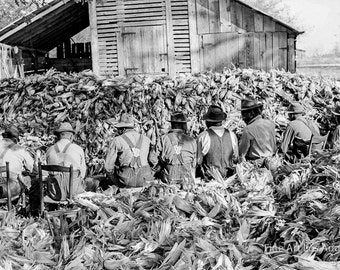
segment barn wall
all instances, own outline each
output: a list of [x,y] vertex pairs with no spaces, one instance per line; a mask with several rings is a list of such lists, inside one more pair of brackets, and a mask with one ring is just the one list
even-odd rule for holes
[[105,1],[93,1],[97,2],[92,9],[96,16],[95,23],[98,52],[97,56],[99,75],[120,75],[124,76],[132,74],[168,74],[173,75],[177,72],[191,72],[190,53],[188,0],[107,0]]
[[189,0],[195,3],[197,24],[196,29],[192,28],[191,30],[196,32],[200,45],[195,47],[199,49],[199,60],[200,70],[212,70],[221,71],[225,67],[230,67],[233,65],[237,67],[246,68],[244,67],[268,70],[276,68],[295,71],[295,36],[291,31],[271,18],[256,11],[234,0]]
[[171,75],[182,72],[197,72],[207,70],[221,71],[225,67],[245,67],[268,70],[276,68],[295,71],[295,39],[297,34],[271,18],[242,4],[236,0],[107,0],[103,1],[92,1],[92,9],[90,14],[94,14],[91,24],[93,68],[96,73],[102,75],[117,75],[144,74]]

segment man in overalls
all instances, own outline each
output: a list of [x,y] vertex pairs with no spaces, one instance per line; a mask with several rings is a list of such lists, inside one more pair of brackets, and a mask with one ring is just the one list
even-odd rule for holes
[[156,167],[158,163],[160,166],[160,172],[159,174],[162,181],[166,183],[183,185],[185,178],[189,183],[193,180],[196,164],[197,144],[195,139],[185,134],[187,127],[187,117],[181,112],[176,112],[171,115],[171,130],[160,138],[155,148],[151,153],[150,157],[151,163]]
[[304,109],[302,105],[297,102],[293,102],[288,106],[287,112],[291,121],[288,125],[286,130],[284,133],[282,142],[281,147],[282,151],[291,161],[295,161],[296,159],[300,159],[308,155],[308,150],[310,142],[312,136],[320,136],[319,128],[315,122],[309,119],[304,116]]
[[[31,180],[30,175],[33,171],[34,161],[32,157],[27,150],[23,147],[17,144],[19,137],[19,131],[17,127],[13,125],[8,125],[5,129],[4,133],[2,135],[3,138],[0,142],[0,165],[5,166],[6,162],[9,162],[10,178],[10,187],[11,195],[12,199],[16,199],[25,188],[30,188],[31,184]],[[0,189],[0,198],[4,198],[8,196],[7,195],[6,175],[5,174],[1,176]]]
[[116,125],[119,135],[113,139],[106,157],[105,164],[105,168],[108,176],[115,185],[121,188],[142,187],[149,181],[154,179],[152,173],[148,160],[150,149],[150,139],[146,136],[137,132],[134,128],[134,119],[132,115],[125,113],[121,115],[120,121]]
[[217,169],[223,178],[229,177],[235,173],[233,161],[238,159],[238,144],[236,135],[231,131],[227,129],[222,125],[227,116],[219,106],[211,105],[208,110],[208,111],[203,117],[206,123],[207,129],[200,134],[197,139],[197,144],[198,148],[197,150],[198,176],[204,177],[210,179],[210,170]]
[[[54,131],[58,138],[58,141],[47,150],[46,156],[46,160],[48,165],[59,165],[68,167],[72,165],[75,172],[73,175],[73,194],[78,194],[84,192],[83,180],[84,180],[86,173],[86,167],[84,151],[81,147],[73,142],[75,132],[72,127],[70,123],[64,122]],[[63,173],[60,181],[58,180],[61,191],[61,200],[65,200],[69,192],[69,182],[64,180],[69,178],[68,173]]]

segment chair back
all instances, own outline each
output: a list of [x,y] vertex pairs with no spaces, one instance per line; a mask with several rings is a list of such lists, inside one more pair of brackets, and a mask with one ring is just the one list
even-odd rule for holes
[[7,193],[7,204],[8,210],[9,212],[12,207],[11,195],[10,184],[10,175],[9,166],[9,162],[6,162],[6,165],[2,166],[0,166],[0,174],[5,173],[6,173],[6,177]]
[[312,135],[309,146],[308,151],[309,154],[311,154],[312,150],[319,149],[317,150],[321,150],[325,149],[325,148],[329,134],[329,132],[327,132],[327,134],[323,136],[318,136]]
[[69,173],[69,183],[68,181],[69,186],[69,190],[68,199],[71,199],[73,191],[73,167],[71,164],[69,167],[65,166],[57,165],[42,165],[40,161],[38,164],[39,180],[39,187],[40,203],[40,207],[41,215],[44,211],[44,199],[43,180],[43,175],[42,171],[53,172]]

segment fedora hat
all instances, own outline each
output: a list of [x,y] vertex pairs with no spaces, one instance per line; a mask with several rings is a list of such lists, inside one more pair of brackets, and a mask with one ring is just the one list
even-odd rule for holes
[[339,116],[340,116],[340,106],[338,106],[340,105],[336,106],[334,110],[331,111],[334,115]]
[[2,136],[8,136],[16,138],[19,138],[20,133],[18,128],[14,125],[7,125],[6,127],[5,125],[4,132],[3,131]]
[[207,113],[203,116],[203,120],[210,122],[218,122],[222,121],[226,119],[227,115],[222,109],[222,108],[216,105],[211,105],[208,109]]
[[288,106],[287,110],[287,113],[292,114],[299,114],[304,112],[304,107],[298,102],[293,102]]
[[239,110],[244,111],[254,109],[260,107],[264,106],[263,105],[262,103],[256,100],[250,99],[242,99],[241,104],[241,109]]
[[75,132],[70,123],[68,122],[64,122],[59,125],[59,126],[55,131],[55,133],[68,132],[70,132],[75,133]]
[[185,115],[183,114],[185,113],[179,112],[174,112],[171,116],[170,122],[183,123],[187,123],[187,119]]
[[120,121],[114,126],[117,128],[133,128],[135,126],[135,122],[134,118],[131,114],[125,113],[123,113],[120,118]]

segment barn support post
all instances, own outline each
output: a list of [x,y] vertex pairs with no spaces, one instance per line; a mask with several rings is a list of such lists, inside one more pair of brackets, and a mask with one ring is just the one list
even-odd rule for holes
[[200,63],[200,53],[199,55],[200,50],[199,45],[200,47],[200,42],[198,33],[197,28],[196,7],[196,0],[188,0],[189,21],[189,25],[190,45],[190,52],[191,68],[191,72],[193,73],[197,73],[201,70]]
[[295,36],[288,36],[288,53],[287,58],[288,56],[287,62],[288,66],[287,68],[289,72],[294,73],[296,72],[296,59],[295,40],[296,42]]
[[167,39],[167,44],[168,64],[168,72],[170,77],[172,77],[176,75],[176,64],[175,60],[174,41],[173,28],[172,21],[171,4],[171,0],[167,0],[165,1],[166,7],[166,19]]
[[94,74],[98,75],[100,74],[99,59],[98,38],[97,24],[96,7],[96,1],[89,1],[88,5],[89,9],[90,30],[91,34],[91,51],[92,65],[92,69]]

